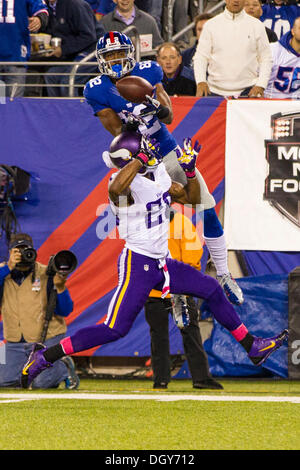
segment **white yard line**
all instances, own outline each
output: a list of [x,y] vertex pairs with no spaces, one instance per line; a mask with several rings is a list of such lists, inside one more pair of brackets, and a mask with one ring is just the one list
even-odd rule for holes
[[79,393],[75,392],[71,393],[35,393],[30,392],[26,393],[11,394],[7,393],[0,393],[0,404],[24,401],[51,399],[71,400],[153,400],[163,402],[181,401],[185,400],[200,401],[227,402],[285,402],[289,403],[300,404],[300,396],[253,396],[231,395],[222,396],[218,395],[186,395],[150,394],[119,394]]

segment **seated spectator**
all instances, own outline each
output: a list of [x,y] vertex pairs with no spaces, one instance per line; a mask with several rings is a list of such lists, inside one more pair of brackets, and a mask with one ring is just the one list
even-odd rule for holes
[[[7,65],[0,66],[0,80],[7,85],[6,96],[23,96],[24,90],[26,69],[23,63],[29,60],[31,47],[30,38],[30,33],[36,33],[44,30],[48,21],[48,12],[45,4],[43,0],[28,0],[25,2],[13,2],[13,11],[8,11],[8,2],[0,2],[0,10],[1,15],[0,28],[0,62],[7,62]],[[19,62],[21,65],[9,65],[9,62]]]
[[[262,12],[261,0],[246,0],[244,8],[247,14],[254,17],[258,19],[260,19]],[[267,27],[265,27],[269,42],[274,42],[278,41],[278,38],[275,32],[271,29],[266,26]]]
[[115,0],[116,6],[114,10],[103,17],[101,21],[104,28],[105,32],[114,31],[122,32],[123,30],[132,25],[136,27],[140,35],[150,35],[152,40],[152,49],[154,49],[163,42],[157,25],[153,17],[141,10],[135,6],[135,0],[127,0],[125,3],[124,0]]
[[[26,249],[34,253],[32,237],[27,234],[20,233],[11,235],[9,247],[9,262],[0,264],[0,298],[5,344],[5,358],[1,357],[0,374],[0,387],[21,387],[20,379],[23,366],[31,352],[33,344],[43,341],[47,345],[51,345],[65,337],[66,329],[65,318],[73,311],[73,302],[65,285],[67,278],[56,273],[54,277],[47,274],[47,266],[35,261],[35,256],[31,256],[30,261],[23,258],[22,251]],[[66,388],[72,389],[78,387],[79,379],[75,373],[74,364],[71,358],[64,357],[49,369],[44,371],[33,383],[33,388],[56,388],[61,382],[65,381]],[[52,317],[49,324],[45,324],[46,311],[53,305]]]
[[[46,0],[49,8],[49,21],[46,32],[52,36],[62,39],[61,46],[57,46],[52,53],[48,55],[52,60],[71,61],[80,61],[87,55],[95,50],[97,39],[96,21],[92,10],[89,4],[84,0]],[[72,66],[50,66],[47,72],[53,75],[45,75],[45,81],[48,86],[47,89],[48,96],[53,97],[59,97],[68,96],[68,88],[63,86],[69,81],[69,75],[54,75],[60,73],[67,73],[71,71]],[[97,72],[97,68],[95,63],[95,67],[91,66],[80,67],[80,71],[84,73],[92,73]],[[76,83],[86,83],[90,77],[84,75],[76,77]],[[53,87],[54,83],[62,85],[61,87]]]
[[226,96],[262,97],[270,77],[272,62],[270,46],[264,26],[260,21],[246,14],[244,10],[245,0],[226,0],[225,10],[205,23],[194,57],[194,72],[197,85],[197,97],[212,95]]
[[184,95],[195,96],[196,90],[196,85],[192,69],[185,67],[182,63],[182,58],[179,46],[177,44],[170,42],[166,42],[159,46],[157,53],[157,61],[162,68],[164,73],[162,83],[165,90],[169,96],[175,96]]
[[279,39],[293,27],[294,21],[300,14],[300,6],[296,4],[292,4],[284,0],[274,0],[274,2],[267,3],[263,4],[262,9],[263,13],[260,19],[266,26],[274,31]]
[[265,97],[269,98],[290,99],[300,99],[300,63],[299,59],[300,53],[300,16],[295,21],[292,30],[284,35],[282,37],[277,43],[271,45],[273,60],[271,75],[268,85],[265,91]]
[[193,69],[193,62],[192,62],[194,54],[195,54],[198,42],[199,39],[203,29],[203,27],[207,20],[212,18],[213,16],[212,15],[207,13],[203,13],[196,16],[194,19],[195,26],[194,27],[194,32],[196,37],[196,41],[194,45],[191,47],[187,49],[182,52],[182,57],[183,65],[192,69]]

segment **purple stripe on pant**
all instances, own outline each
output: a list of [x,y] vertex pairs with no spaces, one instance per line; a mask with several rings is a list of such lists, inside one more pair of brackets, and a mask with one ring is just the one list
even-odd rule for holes
[[[104,324],[87,327],[80,330],[70,337],[66,354],[84,350],[117,340],[128,333],[135,319],[147,300],[150,292],[153,288],[161,290],[164,283],[163,271],[158,266],[158,260],[124,249],[119,259],[127,261],[119,264],[119,278],[118,295],[113,297],[109,310],[109,316]],[[223,326],[230,331],[236,330],[242,323],[234,308],[229,302],[218,282],[212,277],[205,275],[188,265],[172,259],[167,259],[167,264],[170,276],[170,286],[172,294],[186,294],[205,299],[214,315],[215,319]]]

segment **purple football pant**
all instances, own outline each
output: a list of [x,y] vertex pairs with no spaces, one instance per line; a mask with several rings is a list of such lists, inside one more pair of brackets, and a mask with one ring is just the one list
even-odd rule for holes
[[[104,323],[80,329],[73,335],[60,341],[66,354],[71,354],[114,341],[126,335],[129,331],[148,298],[150,292],[153,288],[162,290],[165,278],[162,270],[158,265],[158,260],[136,253],[131,250],[124,248],[119,258],[118,264],[119,278],[118,286],[108,308],[107,318]],[[240,327],[242,323],[232,304],[228,301],[219,283],[213,278],[203,274],[189,265],[173,259],[166,259],[170,278],[170,290],[172,294],[185,294],[205,299],[217,321],[228,330],[232,332]]]

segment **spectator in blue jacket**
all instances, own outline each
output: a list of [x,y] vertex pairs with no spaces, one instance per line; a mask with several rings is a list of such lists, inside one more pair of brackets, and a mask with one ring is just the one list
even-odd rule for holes
[[[72,61],[81,61],[85,56],[94,51],[97,40],[97,30],[95,17],[91,7],[85,0],[46,0],[49,8],[49,23],[46,32],[54,37],[61,38],[61,45],[56,47],[50,56],[51,60]],[[68,96],[68,88],[62,85],[69,83],[69,75],[58,76],[53,74],[62,73],[67,73],[71,71],[72,66],[52,66],[46,71],[54,75],[45,75],[45,81],[48,86],[47,89],[48,96],[55,97]],[[91,75],[97,71],[96,62],[95,67],[91,66],[80,67],[81,73],[90,73]],[[84,83],[91,77],[86,75],[77,75],[75,84]],[[53,87],[52,84],[61,84],[61,87]]]
[[[65,285],[67,279],[56,273],[54,277],[47,275],[47,267],[35,260],[32,238],[28,234],[21,233],[11,235],[8,262],[0,264],[0,301],[5,343],[0,341],[0,387],[20,387],[20,378],[23,364],[27,359],[31,351],[33,343],[40,342],[44,330],[45,318],[48,302],[53,286],[57,293],[56,300],[56,306],[46,334],[45,344],[54,344],[65,336],[66,330],[65,318],[73,311],[73,302]],[[55,388],[64,380],[67,388],[77,388],[79,380],[75,373],[73,360],[69,358],[63,358],[50,369],[43,372],[33,386],[37,388]],[[31,260],[25,259],[21,252],[26,249],[31,253]]]
[[[42,31],[46,27],[48,20],[48,14],[47,7],[44,0],[19,0],[13,3],[13,7],[10,11],[8,8],[8,2],[0,2],[0,15],[1,19],[0,26],[0,62],[7,62],[7,65],[0,66],[0,80],[7,85],[7,96],[22,96],[24,93],[24,89],[26,68],[23,63],[28,61],[30,56],[30,33],[34,33]],[[9,62],[19,62],[21,65],[9,65]]]

